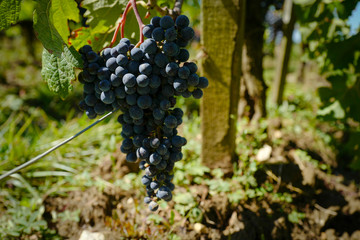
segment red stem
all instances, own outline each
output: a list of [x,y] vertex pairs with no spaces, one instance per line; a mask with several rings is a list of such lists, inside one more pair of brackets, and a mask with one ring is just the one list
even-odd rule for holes
[[121,26],[121,38],[123,38],[123,27],[122,27],[124,24],[126,20],[127,13],[129,10],[131,6],[131,2],[129,1],[125,9],[123,15],[122,13],[122,17],[115,31],[109,47],[113,47],[112,46],[115,42],[119,31]]
[[140,32],[140,40],[136,45],[137,48],[141,43],[145,42],[144,41],[144,37],[142,31],[143,27],[145,26],[142,21],[141,17],[138,11],[136,3],[136,0],[129,0],[129,1],[125,9],[121,19],[115,31],[109,47],[112,47],[116,40],[119,31],[120,29],[121,38],[124,38],[124,31],[127,14],[131,7],[132,7],[138,23]]
[[144,26],[143,22],[142,21],[141,17],[138,11],[136,4],[136,0],[130,0],[131,4],[132,2],[133,10],[135,15],[139,26],[140,34],[140,40],[136,45],[137,48],[141,43],[145,42],[144,41],[144,37],[142,31],[142,30]]

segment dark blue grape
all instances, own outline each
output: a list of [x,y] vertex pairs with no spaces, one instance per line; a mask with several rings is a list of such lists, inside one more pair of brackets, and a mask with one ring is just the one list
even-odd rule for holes
[[157,138],[154,138],[150,139],[150,147],[155,149],[159,147],[160,143],[160,140]]
[[111,73],[107,67],[100,67],[97,73],[97,77],[101,80],[105,80],[110,78],[110,75]]
[[194,30],[190,27],[186,27],[182,29],[181,29],[180,33],[182,38],[186,41],[187,41],[191,40],[194,36],[195,34]]
[[105,48],[102,53],[102,55],[106,60],[110,58],[111,56],[111,48]]
[[123,86],[118,86],[120,87],[115,88],[115,90],[114,90],[116,98],[120,99],[124,99],[126,97],[126,93]]
[[166,127],[171,128],[175,128],[177,125],[177,121],[175,117],[171,115],[167,116],[164,120],[164,123]]
[[119,54],[119,53],[115,47],[111,49],[111,56],[116,58]]
[[168,41],[172,41],[176,40],[177,36],[177,34],[178,34],[176,29],[174,28],[176,27],[170,27],[172,28],[168,28],[165,32],[165,40]]
[[131,106],[129,110],[130,116],[134,119],[139,119],[143,118],[144,114],[143,110],[137,106]]
[[132,163],[137,161],[137,157],[135,152],[132,152],[128,153],[126,157],[126,161],[131,162],[132,162]]
[[149,83],[149,79],[146,75],[142,74],[140,74],[136,79],[137,85],[141,87],[146,87]]
[[124,75],[122,80],[124,85],[127,87],[133,87],[135,86],[137,82],[136,83],[136,78],[132,73],[128,73]]
[[150,23],[155,27],[159,27],[160,25],[160,23],[161,17],[155,16],[151,19]]
[[137,93],[140,95],[146,95],[150,93],[151,89],[149,86],[143,87],[138,86],[137,89]]
[[139,48],[134,48],[130,51],[130,55],[132,59],[136,61],[140,61],[143,58],[144,54],[143,50]]
[[97,63],[90,63],[87,68],[88,72],[92,75],[96,75],[98,70],[100,67]]
[[172,42],[166,42],[163,46],[163,50],[166,55],[169,56],[173,57],[177,55],[178,55],[178,54],[180,50],[179,46],[176,43]]
[[106,112],[106,106],[102,101],[101,103],[100,101],[96,103],[94,107],[94,111],[97,113],[95,114],[102,115]]
[[115,73],[118,77],[122,79],[125,74],[128,73],[128,70],[125,68],[121,66],[119,66],[115,69]]
[[145,53],[150,54],[154,54],[156,53],[158,48],[157,49],[157,45],[154,39],[146,39],[140,46],[140,47],[143,51]]
[[149,158],[150,163],[154,165],[156,165],[160,163],[162,159],[161,155],[156,152],[154,153],[152,153]]
[[150,178],[151,178],[155,177],[158,171],[156,167],[152,165],[151,165],[145,169],[145,173],[147,177],[148,176]]
[[159,53],[155,55],[154,61],[157,66],[161,68],[164,68],[169,62],[169,60],[167,56],[161,53]]
[[138,73],[139,63],[138,61],[130,61],[129,63],[128,61],[127,67],[129,72],[135,74],[137,74]]
[[161,83],[161,79],[156,75],[152,75],[150,79],[149,86],[154,89],[156,89],[160,87]]
[[129,46],[128,44],[124,42],[121,42],[115,47],[117,51],[119,54],[123,54],[126,55],[126,54],[129,50]]
[[122,132],[126,134],[128,136],[132,136],[133,134],[133,126],[130,124],[125,124],[123,125],[122,126]]
[[137,101],[137,94],[130,94],[126,96],[126,102],[131,106],[132,106],[136,105]]
[[168,187],[164,186],[161,186],[158,191],[157,193],[157,197],[161,198],[159,199],[164,199],[164,200],[168,199],[172,196],[171,191]]
[[190,70],[185,66],[184,66],[180,68],[179,68],[178,72],[178,76],[182,79],[188,79],[188,78],[190,74]]
[[111,74],[110,79],[111,84],[113,87],[117,87],[121,85],[122,81],[120,77],[114,74]]
[[158,189],[160,187],[160,183],[158,181],[154,180],[150,183],[150,188],[154,190]]
[[106,62],[106,67],[110,70],[114,72],[117,66],[118,66],[116,62],[116,58],[114,57],[109,58]]
[[116,58],[116,62],[119,66],[123,66],[123,67],[127,65],[128,61],[128,57],[127,56],[123,54],[119,54]]
[[153,117],[156,119],[160,120],[164,118],[165,114],[166,113],[162,110],[158,108],[157,108],[153,110]]
[[174,89],[173,87],[169,85],[165,85],[162,89],[162,94],[167,97],[170,97],[174,95]]
[[156,41],[160,42],[160,41],[164,40],[165,34],[164,30],[160,27],[155,28],[152,32],[152,38]]
[[135,87],[129,87],[125,86],[124,89],[127,94],[132,94],[136,93],[137,88]]
[[171,62],[167,64],[165,70],[166,74],[169,76],[176,76],[178,72],[179,67],[177,63],[173,62]]
[[187,90],[187,86],[188,88],[186,81],[182,79],[178,79],[180,78],[176,79],[175,78],[173,85],[173,86],[176,91],[181,93]]
[[159,206],[158,203],[154,202],[156,201],[152,201],[149,203],[149,207],[150,211],[156,211],[157,210]]
[[175,147],[179,147],[179,148],[183,146],[185,143],[184,138],[180,136],[177,135],[177,136],[172,137],[171,140],[171,144]]
[[187,62],[183,64],[185,65],[184,66],[188,67],[191,73],[196,73],[198,69],[197,65],[193,62]]
[[144,198],[144,203],[147,204],[148,204],[152,201],[150,197],[149,198],[148,196]]
[[95,105],[98,100],[94,94],[90,94],[85,97],[85,102],[87,105],[93,107],[91,106],[95,106]]
[[167,16],[162,17],[160,20],[160,26],[165,29],[166,29],[170,28],[174,26],[174,22],[172,18],[171,17],[166,15]]
[[144,132],[145,128],[143,125],[134,125],[134,127],[133,128],[135,133],[138,134],[142,134]]
[[106,104],[112,104],[115,100],[115,95],[113,91],[109,90],[110,91],[102,92],[101,95],[101,101],[105,103]]
[[194,73],[190,75],[187,80],[187,84],[190,86],[197,86],[199,83],[199,76],[195,73]]
[[99,57],[94,51],[90,51],[86,53],[86,57],[89,63],[93,63],[97,61]]
[[152,98],[148,95],[142,95],[144,96],[140,96],[137,100],[137,105],[142,109],[146,109],[150,108],[150,107],[152,104]]
[[104,92],[107,91],[109,91],[111,87],[111,82],[107,80],[103,80],[99,82],[99,89]]
[[192,93],[193,97],[196,99],[200,99],[203,95],[203,91],[200,89],[199,88],[195,89]]
[[145,53],[144,57],[144,61],[152,65],[156,64],[155,63],[154,60],[155,54],[151,54]]
[[83,80],[88,83],[93,82],[95,81],[96,77],[90,74],[88,71],[84,70],[82,73]]
[[189,59],[190,55],[188,51],[189,50],[184,49],[180,49],[180,51],[178,55],[176,56],[176,60],[179,60],[181,62],[185,62]]
[[144,63],[139,66],[139,70],[140,74],[143,74],[149,76],[152,72],[152,68],[151,64],[147,63]]
[[171,104],[169,100],[165,99],[161,101],[160,104],[160,108],[165,111],[169,109],[171,106]]
[[208,87],[209,81],[208,83],[208,79],[204,77],[200,77],[199,80],[199,84],[196,86],[199,88],[204,88]]
[[192,96],[192,93],[190,91],[186,90],[185,91],[181,93],[181,96],[185,98],[188,98]]
[[122,143],[123,148],[126,149],[131,149],[133,148],[133,144],[131,139],[129,138],[125,138]]
[[86,110],[86,115],[87,115],[89,119],[93,119],[96,118],[97,114],[96,113],[92,107],[87,107]]
[[129,39],[125,38],[122,38],[120,41],[120,43],[124,43],[127,44],[128,47],[130,47],[131,43]]
[[135,147],[140,148],[142,146],[142,142],[144,138],[144,136],[140,135],[136,135],[133,139],[133,144]]
[[90,51],[92,51],[92,47],[89,45],[85,45],[79,49],[79,52],[85,54],[89,52]]
[[152,181],[152,179],[144,175],[141,180],[142,184],[146,186],[150,185],[150,184]]
[[161,155],[165,155],[167,151],[167,148],[165,144],[161,144],[157,147],[156,151]]
[[142,30],[143,34],[146,38],[151,38],[152,30],[153,32],[154,26],[151,24],[147,24],[149,25],[145,25]]
[[188,41],[185,40],[180,37],[181,38],[179,38],[175,41],[178,46],[181,47],[186,47],[188,45]]
[[183,15],[181,15],[177,17],[175,23],[178,28],[183,28],[188,27],[190,22],[187,16]]

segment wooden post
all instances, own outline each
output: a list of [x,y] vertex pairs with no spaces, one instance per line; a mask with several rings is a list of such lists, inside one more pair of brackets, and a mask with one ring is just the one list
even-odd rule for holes
[[292,44],[292,35],[294,27],[295,21],[295,16],[294,11],[293,0],[285,0],[284,7],[284,14],[283,18],[284,28],[284,35],[281,44],[277,60],[273,89],[273,102],[278,105],[282,105],[282,101],[285,84],[286,77],[288,66],[290,55]]
[[202,29],[201,42],[204,49],[204,55],[202,59],[202,67],[203,75],[209,79],[209,87],[205,90],[201,105],[202,133],[202,163],[211,168],[221,168],[226,173],[232,172],[232,164],[235,157],[235,143],[237,112],[238,105],[241,73],[242,50],[244,30],[245,0],[203,0],[201,7],[201,25]]

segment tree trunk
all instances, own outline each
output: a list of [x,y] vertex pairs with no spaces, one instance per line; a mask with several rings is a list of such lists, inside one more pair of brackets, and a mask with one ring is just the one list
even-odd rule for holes
[[245,0],[203,0],[201,5],[202,29],[201,43],[204,48],[204,55],[202,65],[203,75],[209,79],[209,86],[205,91],[201,104],[202,132],[202,162],[210,168],[221,168],[226,173],[232,172],[232,164],[236,157],[235,152],[236,119],[239,97],[239,93],[241,73],[241,59],[243,41],[245,4]]
[[277,59],[273,90],[273,102],[278,105],[281,105],[283,100],[283,95],[285,84],[286,77],[291,50],[292,44],[292,35],[294,27],[295,21],[294,9],[292,0],[285,0],[284,7],[283,19],[284,27],[283,31],[284,33],[283,39],[282,39],[279,53]]
[[[252,0],[247,2],[246,11],[248,14],[246,16],[243,52],[242,60],[242,65],[243,77],[242,81],[245,88],[241,90],[239,112],[239,116],[243,116],[247,115],[252,122],[258,122],[259,119],[266,116],[266,91],[267,87],[263,78],[263,68],[262,64],[263,56],[263,37],[265,29],[263,22],[266,14],[266,9],[261,8],[261,0]],[[249,106],[247,108],[243,106]]]

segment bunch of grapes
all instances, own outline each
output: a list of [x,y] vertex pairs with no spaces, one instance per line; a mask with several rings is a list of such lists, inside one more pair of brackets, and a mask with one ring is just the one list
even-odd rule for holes
[[186,139],[178,135],[177,127],[182,123],[183,110],[175,107],[177,95],[187,98],[192,96],[197,99],[201,98],[203,94],[202,89],[208,87],[208,79],[197,75],[197,65],[192,62],[187,62],[189,58],[189,52],[184,48],[194,36],[194,31],[189,25],[189,19],[183,15],[179,15],[175,21],[169,16],[151,18],[151,23],[143,28],[143,34],[147,38],[138,48],[131,44],[129,40],[125,38],[121,39],[119,44],[112,48],[105,48],[99,57],[89,46],[85,46],[80,50],[85,61],[85,69],[81,74],[84,84],[84,99],[80,104],[90,118],[100,115],[115,108],[120,108],[122,114],[118,116],[118,121],[122,126],[122,135],[124,139],[121,146],[121,151],[126,154],[126,161],[131,162],[139,161],[139,168],[146,172],[141,181],[146,186],[147,196],[144,201],[153,212],[158,209],[158,200],[170,201],[175,186],[172,182],[175,162],[180,161],[183,157],[181,150],[186,143]]

